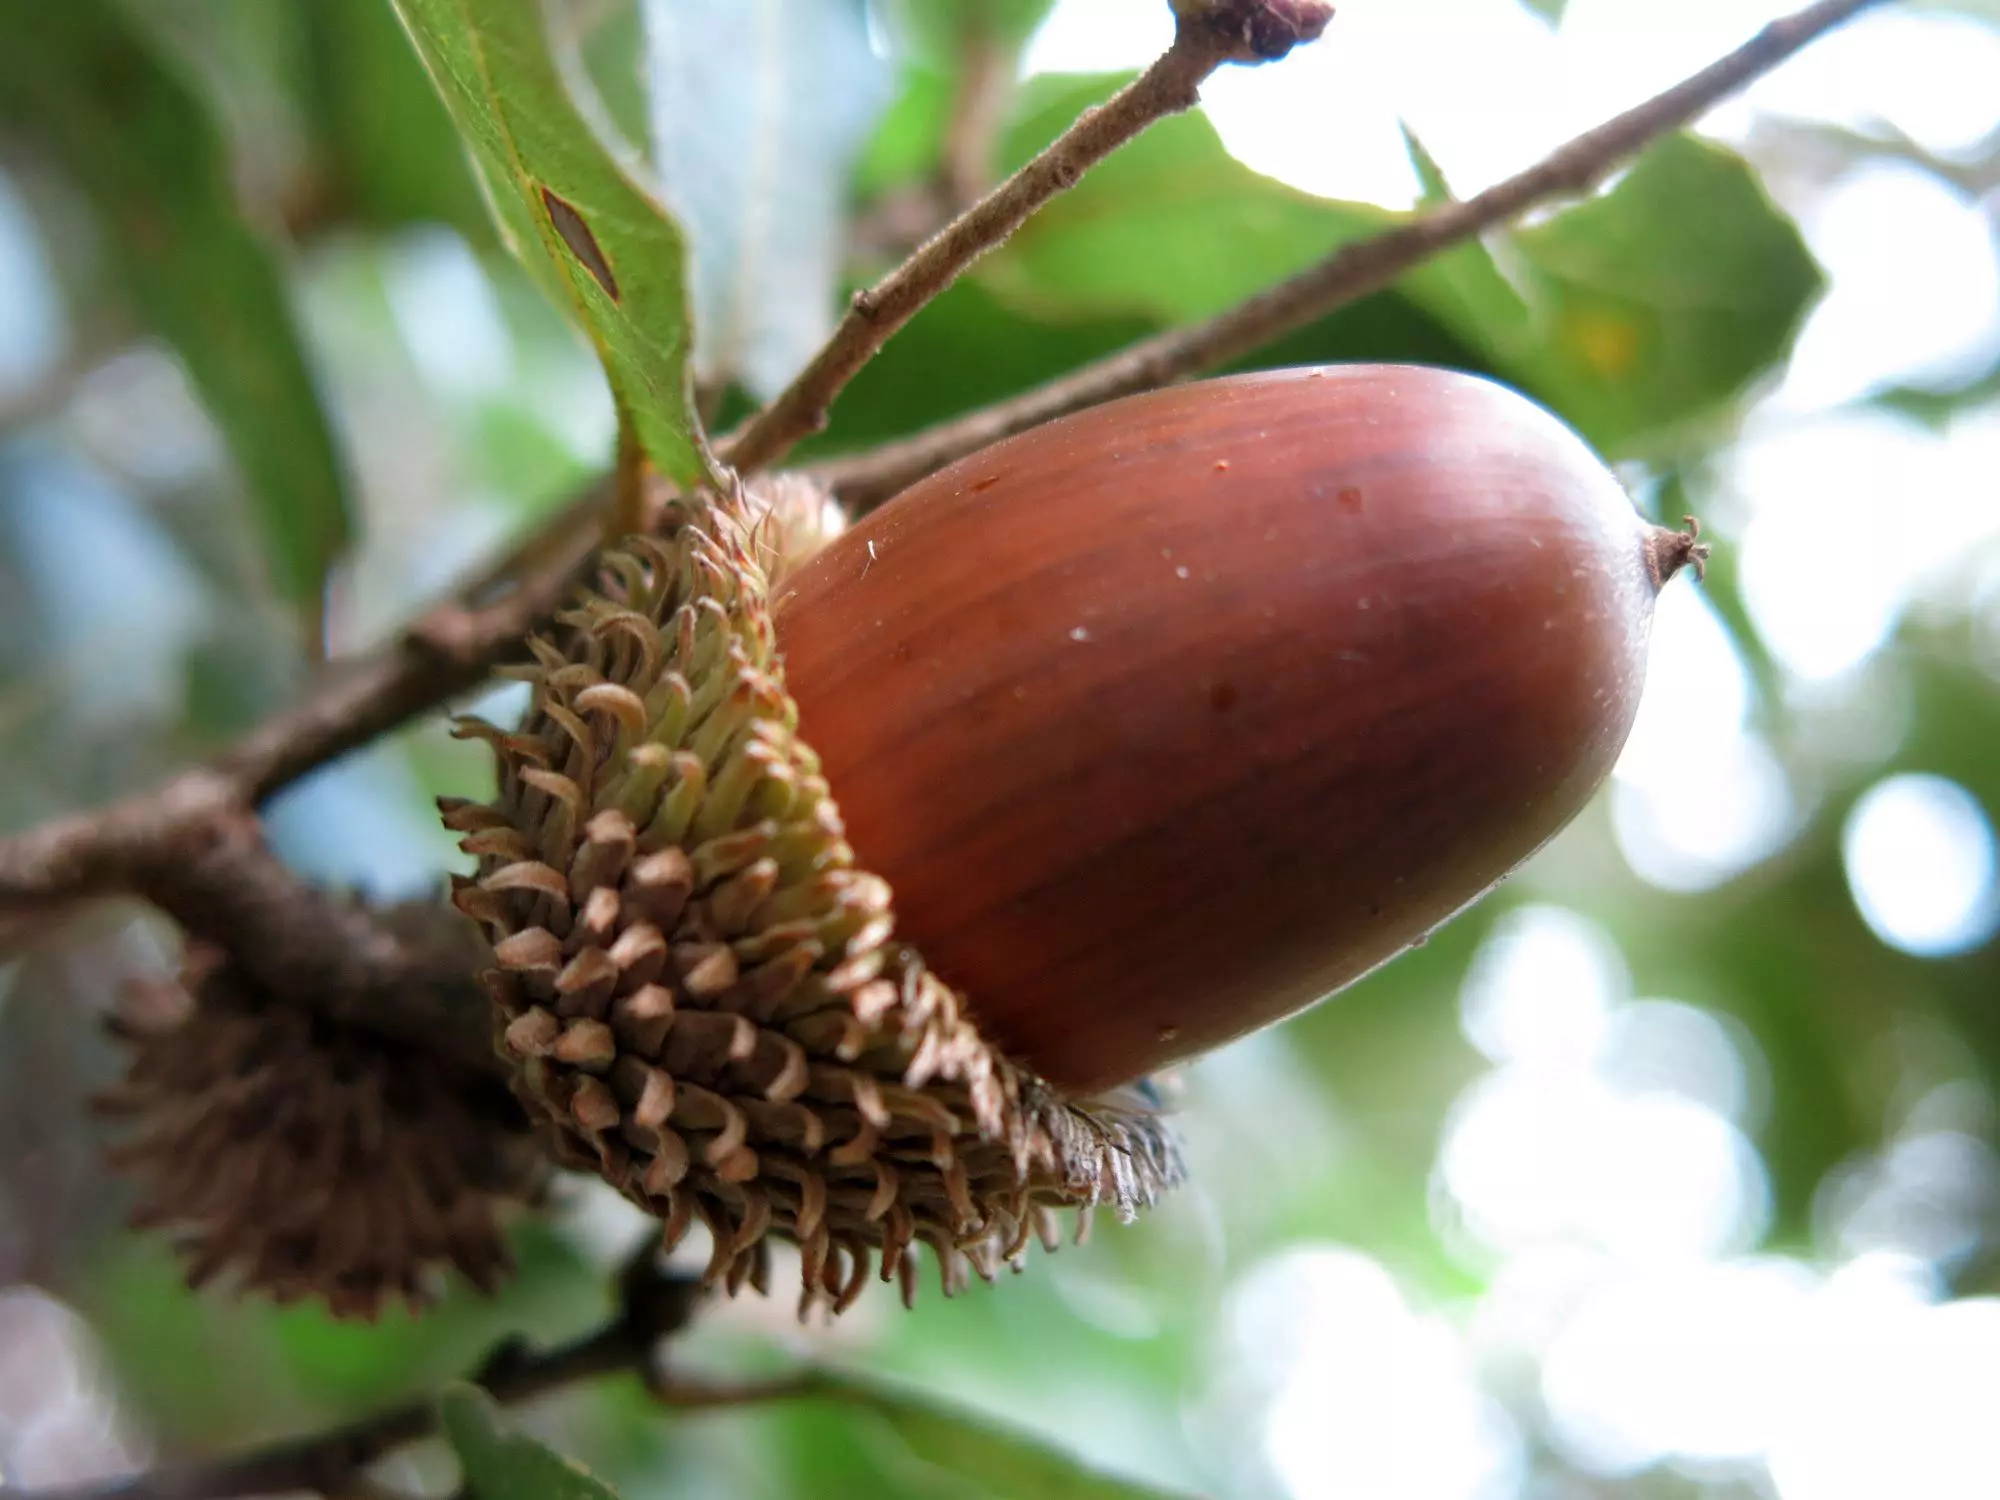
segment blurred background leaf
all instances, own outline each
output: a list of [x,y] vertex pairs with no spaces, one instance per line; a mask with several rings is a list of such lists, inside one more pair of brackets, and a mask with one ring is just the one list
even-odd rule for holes
[[1602,449],[1615,455],[1640,451],[1677,425],[1713,416],[1788,349],[1822,282],[1797,229],[1771,203],[1748,164],[1723,148],[1683,135],[1667,138],[1641,155],[1608,192],[1512,233],[1497,253],[1537,315],[1534,337],[1539,391]]
[[477,1387],[460,1383],[447,1387],[438,1398],[439,1419],[445,1435],[461,1465],[464,1485],[477,1500],[618,1500],[616,1493],[581,1467],[518,1430],[488,1395]]
[[319,215],[387,226],[410,222],[441,221],[474,241],[491,240],[494,230],[457,131],[389,4],[312,0],[298,11],[310,73],[304,89],[322,151],[314,166],[312,205]]
[[0,110],[46,135],[87,193],[124,268],[128,291],[144,320],[171,344],[230,444],[261,526],[274,580],[294,605],[316,620],[327,572],[352,540],[352,523],[342,468],[273,253],[239,211],[223,143],[204,106],[113,0],[81,0],[54,10],[10,0],[0,17],[10,41],[0,56]]
[[[1602,196],[1559,208],[1539,223],[1448,252],[1410,273],[1390,292],[1478,351],[1491,372],[1551,403],[1601,449],[1616,456],[1641,451],[1678,425],[1713,415],[1784,352],[1819,287],[1818,273],[1793,227],[1763,194],[1749,168],[1729,151],[1682,136],[1655,145]],[[1162,122],[1030,222],[975,272],[984,285],[1029,317],[1141,314],[1168,326],[1213,315],[1265,285],[1306,268],[1341,244],[1390,227],[1399,216],[1371,206],[1331,203],[1257,174],[1229,155],[1206,119],[1191,114]],[[1124,80],[1048,80],[1029,88],[1002,157],[1010,168],[1040,149],[1069,119]]]
[[949,70],[962,66],[973,47],[994,47],[1016,56],[1053,7],[1054,0],[892,0],[878,9],[902,60],[914,67]]
[[[778,394],[832,330],[845,250],[846,184],[858,153],[871,134],[888,91],[888,67],[869,48],[865,7],[857,0],[643,0],[653,162],[691,240],[696,369],[703,385],[718,389],[733,379],[759,401]],[[838,77],[839,87],[821,86],[827,76]]]
[[1084,1469],[1072,1458],[1017,1432],[1004,1431],[965,1412],[958,1412],[875,1385],[854,1385],[851,1390],[913,1456],[938,1472],[935,1492],[1002,1499],[1013,1496],[1047,1497],[1051,1500],[1173,1500],[1165,1491]]

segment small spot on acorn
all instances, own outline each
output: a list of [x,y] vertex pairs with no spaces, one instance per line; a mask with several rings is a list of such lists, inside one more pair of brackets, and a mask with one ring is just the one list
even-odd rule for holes
[[1344,486],[1337,492],[1336,502],[1342,509],[1352,512],[1357,512],[1362,508],[1363,496],[1361,489],[1354,486]]

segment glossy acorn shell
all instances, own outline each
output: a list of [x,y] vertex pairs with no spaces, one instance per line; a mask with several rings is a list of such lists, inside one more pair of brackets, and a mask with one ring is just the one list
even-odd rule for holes
[[1496,383],[1428,368],[1360,366],[1269,372],[1184,385],[1107,404],[998,443],[920,482],[847,532],[789,579],[776,619],[788,682],[862,861],[893,885],[900,932],[968,1002],[983,1032],[1055,1084],[1085,1094],[1141,1076],[1307,1007],[1399,953],[1486,891],[1572,819],[1609,772],[1636,712],[1654,595],[1645,525],[1603,463],[1555,417]]

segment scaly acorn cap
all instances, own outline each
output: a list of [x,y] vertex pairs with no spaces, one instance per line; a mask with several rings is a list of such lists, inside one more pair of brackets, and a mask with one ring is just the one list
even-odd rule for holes
[[[510,1212],[541,1194],[548,1162],[503,1083],[292,1004],[273,1003],[220,950],[193,944],[179,980],[142,980],[131,985],[107,1028],[131,1049],[126,1076],[94,1101],[97,1111],[129,1127],[106,1158],[141,1185],[132,1225],[171,1232],[194,1288],[222,1278],[285,1304],[319,1296],[335,1317],[371,1320],[398,1297],[415,1309],[432,1301],[443,1271],[456,1270],[481,1291],[494,1292],[513,1270],[501,1225]],[[436,933],[438,907],[425,903],[404,927]],[[397,926],[398,910],[377,914]]]
[[875,1270],[914,1297],[917,1244],[934,1250],[946,1295],[1059,1236],[1054,1210],[1109,1205],[1127,1218],[1182,1175],[1176,1146],[1155,1109],[1107,1100],[1072,1102],[997,1051],[978,1031],[964,1000],[895,940],[890,888],[859,865],[816,757],[801,736],[776,653],[767,563],[783,527],[738,494],[672,502],[656,536],[633,536],[602,556],[599,580],[530,645],[532,701],[518,732],[462,719],[458,733],[487,740],[498,759],[499,793],[493,805],[446,799],[441,811],[480,871],[455,883],[454,902],[488,932],[499,964],[486,975],[517,1092],[565,1165],[593,1171],[663,1222],[669,1249],[701,1221],[712,1233],[711,1282],[768,1289],[770,1237],[795,1241],[802,1254],[802,1317],[819,1302],[845,1310]]

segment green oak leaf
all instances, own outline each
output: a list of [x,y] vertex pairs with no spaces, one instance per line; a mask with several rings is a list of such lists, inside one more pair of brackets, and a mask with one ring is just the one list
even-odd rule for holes
[[[1656,143],[1604,192],[1556,208],[1537,222],[1457,245],[1415,266],[1380,294],[1424,315],[1405,326],[1437,325],[1478,354],[1478,364],[1548,404],[1606,453],[1623,457],[1669,447],[1681,430],[1728,408],[1747,386],[1782,363],[1822,281],[1796,227],[1765,195],[1751,167],[1725,148],[1679,134]],[[1042,211],[971,273],[981,285],[1022,314],[1049,321],[1136,315],[1175,325],[1217,315],[1276,281],[1312,267],[1342,245],[1393,229],[1410,217],[1378,206],[1322,199],[1261,175],[1231,157],[1205,117],[1189,114],[1162,121]],[[1113,78],[1031,80],[1005,149],[1010,163],[1023,159],[1122,80]],[[1428,358],[1427,348],[1402,353],[1376,345],[1350,352],[1324,348],[1316,357]],[[1407,136],[1429,199],[1444,191],[1442,174]]]
[[694,403],[691,374],[691,323],[685,286],[688,256],[682,230],[650,191],[612,155],[571,97],[553,56],[540,0],[393,0],[473,159],[503,238],[559,300],[575,312],[595,345],[617,398],[643,446],[664,475],[684,485],[699,482],[712,472]]
[[885,1422],[906,1449],[918,1459],[963,1481],[962,1492],[1010,1500],[1025,1496],[1038,1500],[1189,1500],[1183,1492],[1164,1490],[1152,1484],[1109,1474],[1034,1436],[993,1423],[980,1416],[854,1378],[823,1376],[827,1390],[863,1403]]

